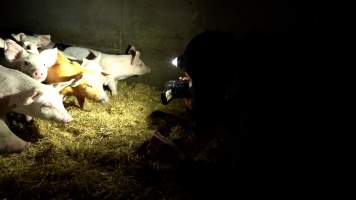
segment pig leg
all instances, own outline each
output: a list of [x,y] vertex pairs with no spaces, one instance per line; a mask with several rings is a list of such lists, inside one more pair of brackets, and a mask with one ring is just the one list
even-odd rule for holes
[[33,119],[31,116],[27,115],[26,116],[26,121],[29,122]]
[[117,83],[115,79],[110,79],[108,83],[108,86],[111,91],[112,96],[116,96],[117,94]]
[[81,109],[85,108],[84,107],[85,97],[80,96],[76,96],[78,102]]
[[27,142],[26,142],[19,138],[9,129],[4,121],[0,117],[0,154],[13,153],[19,153],[23,151],[29,147],[31,143]]

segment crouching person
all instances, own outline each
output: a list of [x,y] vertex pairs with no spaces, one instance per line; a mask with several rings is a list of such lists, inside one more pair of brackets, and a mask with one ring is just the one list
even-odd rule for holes
[[[241,103],[238,97],[239,93],[239,72],[236,46],[236,39],[233,34],[219,31],[206,31],[193,38],[188,44],[183,54],[177,57],[173,62],[178,68],[184,71],[184,75],[177,80],[168,82],[164,90],[161,95],[162,103],[166,104],[175,97],[184,99],[189,114],[192,118],[192,136],[187,138],[189,144],[204,155],[211,155],[211,154],[202,152],[209,152],[213,154],[212,158],[214,164],[206,164],[206,166],[199,166],[198,170],[189,167],[184,171],[190,171],[191,176],[186,178],[191,182],[196,181],[196,189],[202,189],[202,193],[206,194],[207,187],[211,187],[212,195],[232,192],[230,189],[231,185],[225,184],[227,179],[234,181],[238,166],[240,153],[240,130],[241,118],[240,120]],[[209,177],[210,181],[202,179],[203,177]]]

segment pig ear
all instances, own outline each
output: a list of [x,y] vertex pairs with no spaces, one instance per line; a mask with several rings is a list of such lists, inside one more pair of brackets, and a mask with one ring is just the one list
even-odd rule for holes
[[11,34],[11,35],[15,40],[19,42],[24,40],[24,38],[25,40],[27,36],[25,35],[27,34],[21,33],[17,34],[18,35],[14,34]]
[[86,59],[91,60],[96,60],[97,56],[91,51],[89,49],[89,53],[86,58]]
[[80,86],[79,85],[81,82],[83,75],[84,74],[81,74],[77,75],[74,79],[73,83],[69,86],[74,87]]
[[126,51],[124,52],[127,54],[131,54],[131,55],[135,53],[136,50],[134,46],[133,45],[129,45]]
[[86,58],[83,58],[82,61],[81,66],[85,66],[88,62],[92,62],[94,61]]
[[22,47],[12,40],[9,39],[4,42],[4,53],[7,60],[11,63],[16,61],[22,57],[24,53],[23,51],[24,49]]
[[62,91],[65,87],[74,85],[76,81],[79,81],[75,79],[71,79],[71,80],[63,82],[62,82],[51,84],[50,85],[54,87],[58,92]]
[[40,55],[40,59],[42,60],[46,67],[50,67],[54,65],[56,63],[58,52],[57,48],[53,48],[55,49],[47,49],[41,52]]
[[26,94],[28,95],[28,96],[24,104],[25,105],[27,105],[33,103],[34,99],[35,99],[42,95],[42,94],[43,93],[38,90],[32,89],[34,90],[32,90]]
[[15,97],[14,97],[13,101],[15,105],[28,105],[34,102],[34,98],[35,99],[42,95],[42,92],[34,88],[32,89],[21,93]]
[[103,76],[107,76],[111,74],[110,73],[103,71],[101,71],[101,73]]
[[140,52],[139,51],[135,51],[135,55],[133,57],[132,55],[131,61],[131,65],[136,65],[138,61],[140,56]]
[[88,61],[88,59],[84,58],[83,59],[81,65],[82,66],[84,66]]
[[51,40],[51,35],[38,35],[38,38],[39,36],[41,46],[48,46],[50,44]]
[[94,60],[94,62],[95,60],[98,64],[101,59],[102,55],[101,53],[100,53],[98,54],[97,54]]

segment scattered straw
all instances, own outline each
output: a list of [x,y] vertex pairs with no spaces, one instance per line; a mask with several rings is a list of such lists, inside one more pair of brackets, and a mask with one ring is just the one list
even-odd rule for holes
[[[153,111],[158,110],[172,113],[183,111],[183,102],[177,99],[165,107],[160,102],[160,92],[144,84],[129,84],[121,81],[118,87],[118,96],[111,98],[109,103],[104,105],[90,101],[85,102],[84,111],[75,106],[66,107],[74,119],[68,126],[38,119],[34,120],[39,132],[39,136],[29,149],[23,153],[4,156],[0,156],[0,199],[45,199],[49,198],[62,199],[135,199],[137,195],[147,195],[143,190],[141,181],[136,177],[137,170],[143,162],[142,157],[134,151],[152,136],[153,131],[149,126],[147,118]],[[69,105],[73,102],[78,105],[74,98],[69,98],[65,102]],[[176,133],[179,127],[174,129]]]

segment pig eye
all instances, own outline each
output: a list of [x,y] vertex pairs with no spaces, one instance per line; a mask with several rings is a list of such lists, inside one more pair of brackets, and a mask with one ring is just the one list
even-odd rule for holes
[[45,103],[41,106],[43,107],[50,108],[52,107],[52,104],[50,103]]
[[24,63],[25,65],[29,65],[31,64],[27,61],[25,61]]
[[28,44],[25,48],[26,50],[30,50],[31,48]]

